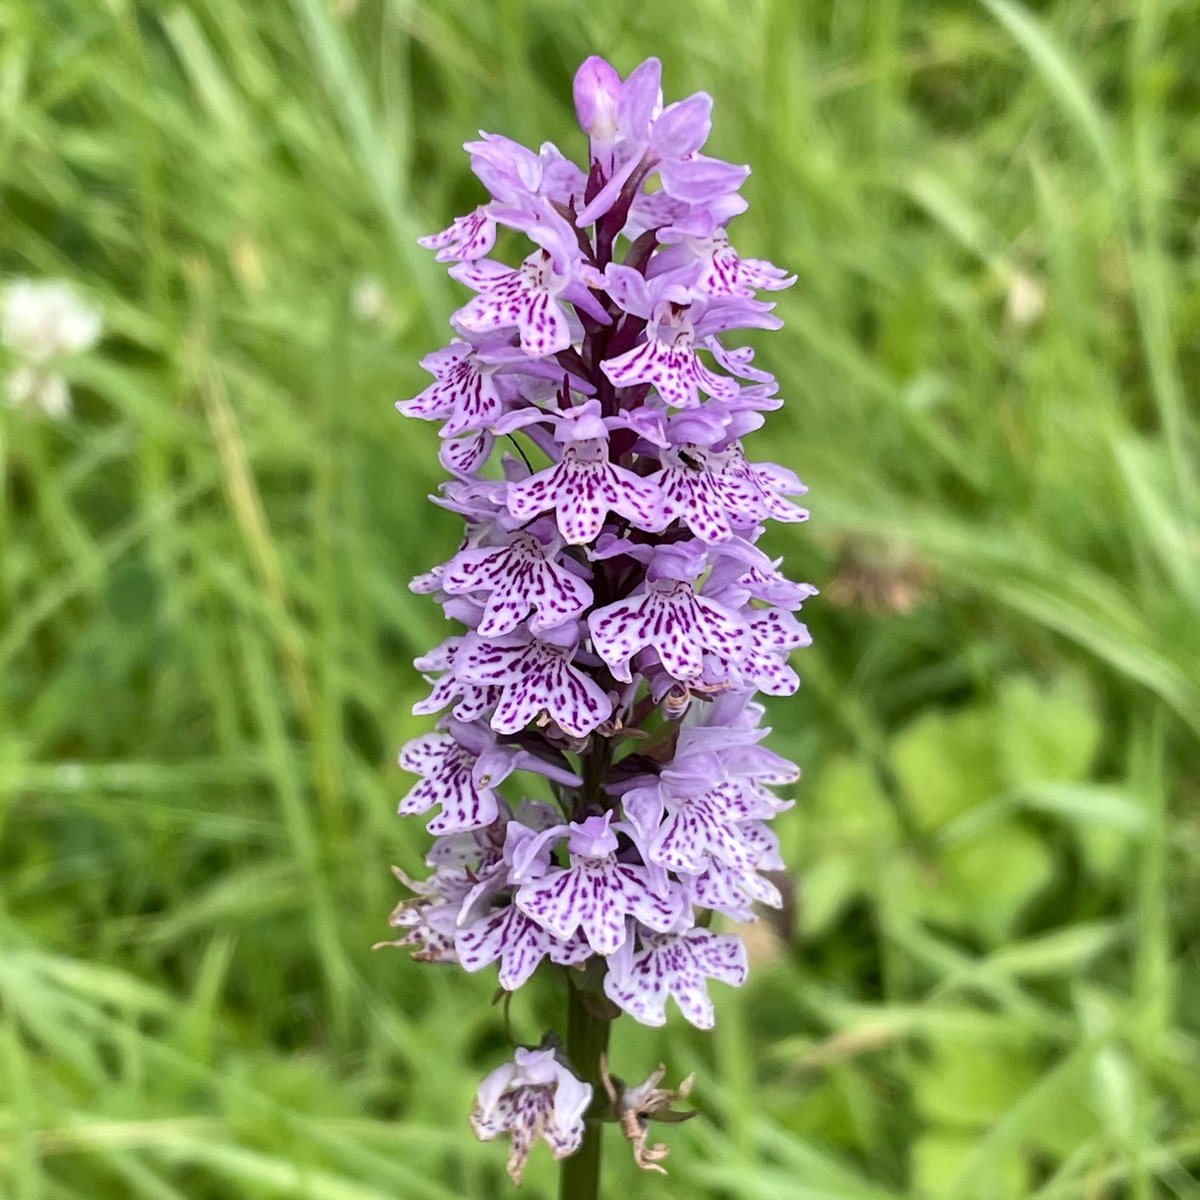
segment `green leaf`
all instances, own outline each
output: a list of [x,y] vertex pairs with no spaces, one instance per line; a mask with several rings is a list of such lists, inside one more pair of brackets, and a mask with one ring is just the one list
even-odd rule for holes
[[806,937],[820,937],[826,934],[845,908],[863,889],[864,882],[863,873],[854,859],[843,855],[820,858],[803,872],[801,883],[801,924]]
[[931,712],[919,718],[903,730],[894,741],[891,749],[890,762],[902,786],[909,808],[923,832],[933,831],[975,806],[991,799],[1000,790],[991,715],[974,709],[952,713]]
[[998,942],[1008,935],[1025,905],[1047,884],[1054,874],[1054,861],[1044,842],[1015,821],[1010,821],[964,844],[947,850],[943,857],[948,889],[955,903],[965,911],[970,925],[991,941]]
[[1026,977],[1069,975],[1083,969],[1090,960],[1114,944],[1120,934],[1120,928],[1115,922],[1098,922],[1069,926],[1001,949],[988,959],[988,968],[1008,975]]
[[1076,781],[1084,776],[1094,757],[1102,734],[1101,721],[1087,692],[1077,681],[1064,677],[1044,688],[1025,676],[1005,680],[999,691],[998,701],[999,719],[998,737],[1004,782],[1014,788],[1045,781]]
[[963,1130],[987,1126],[1008,1110],[1026,1091],[1038,1077],[1039,1065],[1028,1045],[1019,1041],[1000,1041],[944,1037],[929,1041],[925,1060],[915,1063],[911,1074],[916,1105],[922,1116],[930,1123]]
[[[968,1134],[940,1131],[923,1134],[913,1144],[911,1152],[911,1184],[918,1194],[938,1198],[962,1195],[957,1185],[958,1176],[975,1148],[976,1140]],[[1011,1152],[1002,1158],[985,1177],[973,1180],[969,1200],[1005,1200],[1028,1196],[1029,1172],[1027,1164],[1019,1154]]]
[[825,768],[805,810],[808,815],[806,841],[824,848],[850,848],[864,850],[884,848],[894,842],[897,830],[894,812],[880,788],[875,772],[861,760],[840,756],[832,760]]
[[875,771],[860,760],[838,756],[824,770],[810,800],[804,807],[805,821],[792,827],[798,831],[791,846],[784,844],[784,857],[801,864],[802,921],[807,936],[822,936],[855,897],[873,891],[878,872],[878,859],[895,845],[898,832],[894,811],[880,788]]
[[993,946],[1006,940],[1026,904],[1054,877],[1054,859],[1041,840],[1012,818],[976,834],[970,840],[940,848],[936,861],[920,859],[913,853],[895,860],[890,867],[894,878],[888,895],[899,895],[912,914],[976,936]]

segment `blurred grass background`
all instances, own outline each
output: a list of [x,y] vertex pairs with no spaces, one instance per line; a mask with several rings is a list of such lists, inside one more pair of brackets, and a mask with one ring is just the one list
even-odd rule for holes
[[[409,660],[442,636],[436,609],[405,583],[452,552],[457,522],[423,500],[439,480],[434,429],[400,420],[390,403],[425,386],[418,357],[443,343],[460,292],[412,241],[478,201],[460,143],[481,128],[582,153],[569,102],[574,65],[598,51],[626,71],[651,52],[663,57],[669,97],[705,87],[717,100],[713,153],[754,165],[736,244],[800,273],[778,306],[787,328],[759,342],[789,401],[754,444],[810,482],[811,524],[774,531],[770,547],[824,592],[806,611],[817,643],[798,660],[807,687],[774,710],[775,744],[806,766],[797,808],[778,823],[797,876],[794,911],[756,930],[752,982],[720,997],[716,1033],[618,1027],[615,1069],[637,1078],[663,1057],[676,1077],[695,1069],[700,1119],[669,1131],[671,1178],[641,1176],[610,1137],[607,1195],[735,1200],[1057,1200],[1200,1195],[1200,758],[1200,590],[1194,389],[1200,349],[1197,248],[1200,189],[1200,5],[1163,0],[946,3],[758,0],[669,4],[367,0],[5,0],[0,6],[0,265],[4,276],[69,278],[105,313],[105,342],[69,366],[76,415],[59,423],[0,408],[4,482],[0,513],[0,1197],[442,1200],[509,1195],[501,1147],[475,1145],[464,1120],[477,1080],[505,1055],[493,981],[368,952],[397,896],[387,863],[418,868],[427,835],[392,814],[405,788],[393,751],[428,723],[408,715],[422,689]],[[513,1003],[516,1036],[535,1041],[562,999],[544,984]],[[549,1197],[555,1172],[539,1152],[522,1194]]]

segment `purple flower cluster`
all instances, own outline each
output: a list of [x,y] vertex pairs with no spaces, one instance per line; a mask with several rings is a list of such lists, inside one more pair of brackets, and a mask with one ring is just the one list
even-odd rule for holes
[[[748,921],[756,903],[779,906],[780,894],[764,874],[782,867],[769,821],[789,805],[772,790],[799,777],[796,767],[764,747],[758,692],[786,696],[799,686],[788,656],[810,638],[793,614],[815,589],[791,582],[757,545],[765,520],[802,521],[808,514],[791,500],[805,490],[791,470],[747,459],[742,442],[780,402],[775,380],[726,335],[781,325],[759,293],[788,287],[795,277],[733,250],[725,228],[747,206],[739,190],[749,170],[700,153],[710,131],[711,98],[702,93],[663,107],[658,59],[648,59],[624,80],[602,59],[590,58],[576,74],[574,101],[591,149],[585,171],[548,143],[535,152],[493,133],[465,145],[490,200],[423,242],[474,295],[452,318],[453,342],[422,361],[434,381],[399,411],[441,424],[441,461],[452,476],[433,500],[464,518],[466,537],[454,557],[413,582],[463,628],[416,662],[432,688],[415,712],[441,715],[437,730],[405,745],[399,763],[419,777],[399,811],[432,815],[431,878],[414,882],[391,918],[417,957],[478,971],[496,962],[502,989],[518,989],[544,960],[571,969],[602,958],[604,996],[643,1023],[661,1025],[669,996],[693,1025],[712,1027],[709,980],[739,985],[748,969],[741,939],[708,928],[709,912]],[[534,1097],[518,1094],[530,1061],[489,1078],[475,1124],[483,1137],[514,1127],[528,1107],[561,1155],[575,1148],[580,1092],[571,1090],[570,1120],[550,1113],[551,1067],[540,1058]],[[535,249],[515,267],[490,257],[501,228],[528,237]],[[510,798],[522,794],[516,773],[539,775],[556,803]],[[534,1136],[525,1123],[515,1176]]]

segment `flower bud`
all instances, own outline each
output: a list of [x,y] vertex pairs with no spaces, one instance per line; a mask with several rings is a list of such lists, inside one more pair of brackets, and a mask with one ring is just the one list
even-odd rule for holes
[[611,144],[617,131],[617,107],[622,85],[620,75],[607,61],[597,56],[590,56],[579,68],[574,78],[573,91],[578,120],[581,127],[596,144]]

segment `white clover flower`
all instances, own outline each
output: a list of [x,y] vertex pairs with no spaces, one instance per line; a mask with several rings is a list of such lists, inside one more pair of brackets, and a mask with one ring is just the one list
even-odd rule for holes
[[355,317],[361,321],[378,325],[385,328],[394,323],[396,313],[385,286],[379,279],[372,277],[364,277],[355,284],[351,294],[351,308]]
[[65,380],[56,368],[64,357],[82,352],[92,347],[101,336],[102,320],[100,312],[85,302],[68,282],[59,280],[40,281],[22,279],[9,282],[0,297],[0,339],[14,362],[4,382],[5,398],[11,407],[35,408],[54,418],[65,417],[71,410],[70,394]]

